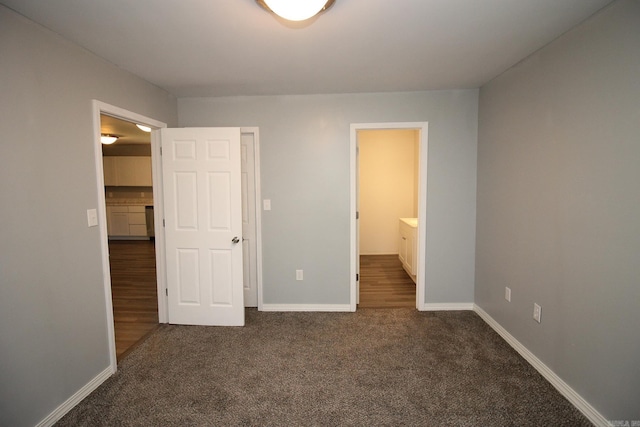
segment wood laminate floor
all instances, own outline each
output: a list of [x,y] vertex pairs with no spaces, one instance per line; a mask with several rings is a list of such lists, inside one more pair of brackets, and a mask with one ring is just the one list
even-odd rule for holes
[[138,342],[158,326],[158,316],[155,253],[155,246],[153,241],[116,241],[109,241],[112,292],[116,345],[116,353],[118,361]]
[[397,255],[360,255],[360,301],[357,308],[392,308],[411,307],[416,308],[416,285],[402,267]]

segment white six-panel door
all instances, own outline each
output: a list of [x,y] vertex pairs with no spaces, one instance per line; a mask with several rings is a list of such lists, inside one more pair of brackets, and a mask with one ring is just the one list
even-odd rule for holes
[[162,151],[165,224],[165,234],[169,324],[242,326],[244,322],[242,240],[241,159],[240,128],[166,128],[160,130]]

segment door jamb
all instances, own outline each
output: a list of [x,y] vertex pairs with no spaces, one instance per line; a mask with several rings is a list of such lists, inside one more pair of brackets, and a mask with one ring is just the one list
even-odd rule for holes
[[[166,123],[96,100],[92,100],[93,125],[94,133],[94,152],[96,175],[98,204],[97,208],[102,260],[103,282],[105,298],[109,355],[111,371],[115,373],[117,369],[117,363],[115,341],[115,330],[113,312],[107,227],[106,204],[104,189],[104,176],[102,154],[102,145],[100,141],[101,127],[100,115],[104,114],[120,119],[145,125],[155,128],[167,127]],[[158,204],[157,194],[162,194],[161,165],[160,152],[152,134],[152,177],[154,197],[154,205]],[[164,289],[166,281],[164,268],[162,269],[164,256],[156,250],[157,279],[158,287],[158,311],[160,323],[166,323],[166,303],[161,305],[161,297],[165,294],[159,290]],[[163,216],[154,208],[155,215],[156,241],[156,249],[159,247],[164,248],[164,238],[158,218]]]
[[420,131],[418,199],[418,238],[417,259],[416,308],[421,311],[426,310],[425,296],[426,292],[425,274],[426,256],[426,218],[427,196],[427,171],[428,149],[428,122],[397,122],[395,123],[351,123],[350,128],[350,255],[351,276],[350,283],[350,299],[351,311],[356,311],[357,303],[357,280],[356,280],[358,257],[358,250],[357,231],[358,223],[356,218],[357,212],[357,192],[358,188],[357,165],[358,160],[357,149],[357,131],[362,130],[408,129],[416,129]]
[[256,237],[256,269],[257,289],[258,311],[263,311],[263,291],[262,268],[262,242],[261,195],[260,155],[259,132],[259,127],[240,127],[241,133],[252,133],[254,136],[254,180],[255,193]]

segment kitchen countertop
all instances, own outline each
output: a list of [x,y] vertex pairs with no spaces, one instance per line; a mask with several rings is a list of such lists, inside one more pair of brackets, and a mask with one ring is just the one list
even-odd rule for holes
[[153,206],[153,199],[133,198],[106,198],[105,202],[107,206],[116,206],[120,205],[133,206]]

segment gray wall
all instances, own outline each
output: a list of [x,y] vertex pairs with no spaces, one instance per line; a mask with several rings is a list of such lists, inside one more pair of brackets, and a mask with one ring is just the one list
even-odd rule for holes
[[91,99],[97,99],[174,125],[177,121],[176,100],[163,91],[111,65],[0,5],[0,267],[0,426],[34,426],[97,375],[109,366],[107,328],[98,228],[87,228],[86,209],[97,207],[97,188],[94,155]]
[[[607,418],[617,420],[640,420],[640,309],[640,110],[640,1],[618,1],[481,88],[479,114],[477,237],[475,301],[481,307]],[[532,321],[533,302],[542,305],[542,324]],[[512,303],[504,301],[504,286],[512,288]]]
[[[426,303],[473,303],[475,227],[477,115],[478,90],[404,93],[210,98],[184,98],[178,100],[179,126],[259,126],[260,132],[262,198],[272,200],[272,211],[263,212],[263,257],[264,303],[269,304],[348,304],[350,275],[349,234],[349,143],[351,123],[429,121],[426,275]],[[304,269],[304,282],[295,281],[295,269]]]

